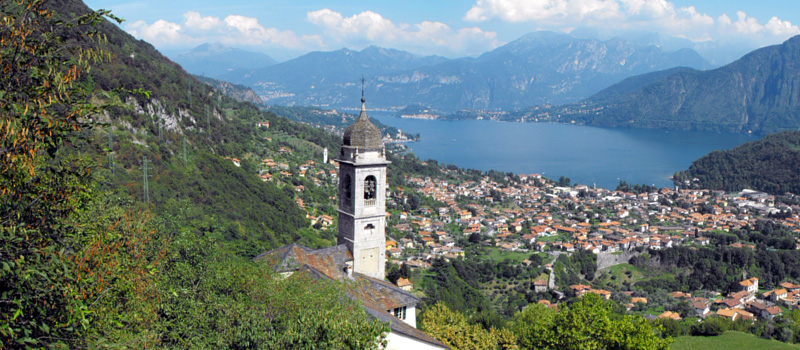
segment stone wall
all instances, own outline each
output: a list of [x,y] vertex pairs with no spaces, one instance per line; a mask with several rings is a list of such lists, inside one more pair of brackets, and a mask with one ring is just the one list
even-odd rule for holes
[[642,253],[633,250],[615,254],[605,251],[597,254],[597,271],[611,266],[620,264],[628,262],[632,257],[640,255]]

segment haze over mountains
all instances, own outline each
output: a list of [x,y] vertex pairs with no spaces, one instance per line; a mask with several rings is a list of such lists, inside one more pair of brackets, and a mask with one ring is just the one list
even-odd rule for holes
[[277,63],[273,58],[265,54],[227,47],[219,43],[207,43],[199,46],[191,50],[174,55],[170,58],[178,63],[186,70],[194,74],[214,78],[218,78],[231,71],[235,70],[260,68]]
[[[347,105],[347,99],[358,87],[358,77],[365,75],[372,107],[388,107],[420,104],[444,111],[463,109],[516,109],[543,104],[560,104],[579,101],[612,84],[634,75],[680,66],[704,69],[711,65],[691,49],[667,51],[656,45],[640,43],[617,38],[604,41],[574,38],[566,34],[547,32],[534,32],[476,58],[449,59],[436,56],[420,57],[407,52],[371,46],[359,52],[346,49],[329,52],[313,52],[289,61],[272,65],[266,61],[262,68],[227,69],[222,67],[246,64],[233,62],[227,65],[211,64],[220,68],[213,70],[204,66],[205,73],[198,70],[199,62],[207,60],[204,56],[196,57],[193,65],[183,65],[189,72],[209,76],[252,87],[269,104],[312,105],[338,107]],[[187,58],[175,56],[175,61],[182,63]]]

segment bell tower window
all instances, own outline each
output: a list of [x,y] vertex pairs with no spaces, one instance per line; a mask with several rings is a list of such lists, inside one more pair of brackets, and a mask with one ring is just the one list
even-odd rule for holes
[[342,192],[344,193],[343,198],[350,200],[352,197],[352,190],[351,179],[349,174],[346,174],[342,182]]
[[369,206],[373,206],[376,204],[377,190],[377,182],[375,176],[371,175],[366,177],[364,181],[364,195],[365,205]]

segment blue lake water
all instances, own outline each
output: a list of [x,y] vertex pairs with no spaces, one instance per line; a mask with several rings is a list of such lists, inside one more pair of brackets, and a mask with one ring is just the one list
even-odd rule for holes
[[691,162],[712,151],[728,149],[760,138],[753,135],[711,132],[637,129],[614,129],[550,123],[521,123],[478,120],[468,121],[449,121],[393,118],[393,113],[371,111],[367,114],[385,124],[397,127],[408,133],[420,133],[421,141],[407,144],[420,159],[431,159],[465,168],[508,171],[518,174],[538,173],[556,180],[562,175],[571,178],[571,182],[614,189],[622,179],[631,184],[648,184],[663,187],[673,187],[671,176],[677,171],[688,169]]

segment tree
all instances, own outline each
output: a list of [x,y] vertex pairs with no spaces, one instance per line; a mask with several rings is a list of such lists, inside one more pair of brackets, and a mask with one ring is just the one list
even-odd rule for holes
[[554,346],[553,342],[555,338],[555,330],[554,326],[555,312],[544,305],[539,303],[530,305],[521,312],[517,313],[512,319],[511,331],[517,336],[519,346],[521,350],[536,349],[552,349]]
[[672,338],[660,339],[652,327],[644,318],[637,316],[617,316],[613,311],[614,304],[603,300],[597,295],[589,293],[577,302],[554,315],[542,306],[531,305],[515,317],[512,329],[517,337],[522,349],[664,349],[668,349]]
[[160,283],[163,289],[158,307],[161,318],[154,327],[161,335],[160,344],[167,348],[213,349],[222,348],[256,348],[279,349],[302,348],[375,349],[383,342],[389,326],[367,316],[363,308],[342,293],[350,286],[331,281],[313,279],[308,273],[298,272],[287,278],[281,278],[270,269],[268,261],[256,263],[224,250],[215,234],[197,238],[194,233],[184,232],[177,236],[162,265]]
[[501,350],[517,348],[515,335],[506,329],[491,328],[487,330],[479,325],[470,323],[466,316],[461,313],[451,310],[442,303],[437,303],[422,313],[420,321],[420,329],[426,332],[454,350],[481,349],[494,349]]
[[[89,205],[91,198],[90,163],[68,153],[64,145],[76,145],[79,130],[91,126],[90,116],[105,108],[89,103],[90,91],[83,78],[91,64],[106,59],[109,55],[98,47],[103,40],[90,28],[105,17],[115,18],[106,11],[91,12],[65,20],[57,20],[42,0],[0,1],[3,20],[0,24],[0,123],[0,226],[0,259],[2,263],[0,313],[7,316],[0,319],[0,341],[10,346],[53,346],[70,344],[80,348],[79,333],[87,327],[92,318],[89,298],[98,290],[89,287],[99,287],[93,279],[101,275],[82,270],[82,262],[94,261],[91,256],[83,255],[82,244],[99,240],[87,239],[87,231],[74,217]],[[67,38],[87,43],[87,45],[66,45]]]

